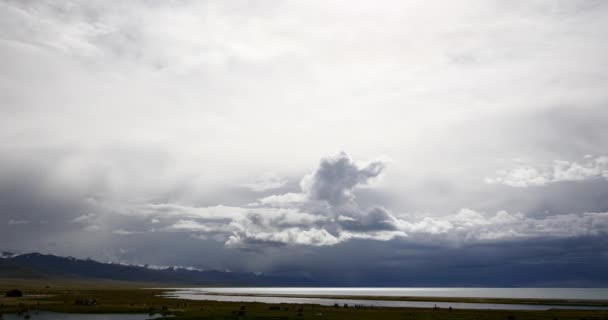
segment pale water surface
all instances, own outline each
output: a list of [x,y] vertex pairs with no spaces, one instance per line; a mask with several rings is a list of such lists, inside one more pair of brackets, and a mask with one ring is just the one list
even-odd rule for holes
[[582,299],[586,300],[591,299],[608,300],[608,288],[381,288],[359,287],[348,288],[346,287],[324,288],[298,287],[237,287],[233,288],[228,287],[224,288],[182,288],[185,290],[190,290],[202,292],[213,293],[248,294],[256,294],[305,295],[350,296],[379,296],[402,297],[460,297],[483,298],[558,299]]
[[[545,310],[553,308],[582,309],[593,309],[608,310],[608,307],[601,307],[541,305],[482,303],[433,302],[433,297],[506,298],[531,299],[596,300],[608,300],[608,288],[253,288],[176,288],[167,293],[167,297],[195,300],[229,301],[244,302],[281,303],[315,304],[328,305],[341,304],[374,306],[383,307],[411,307],[430,308],[436,306],[443,308],[478,309],[528,310]],[[349,298],[354,296],[397,297],[429,297],[428,301],[361,300]],[[310,298],[297,296],[338,296],[343,298],[338,299],[327,297]],[[253,296],[251,295],[289,295],[287,296]]]

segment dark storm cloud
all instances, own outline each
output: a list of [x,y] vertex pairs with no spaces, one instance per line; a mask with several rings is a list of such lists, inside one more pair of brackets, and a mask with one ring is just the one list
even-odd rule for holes
[[27,221],[32,224],[38,225],[45,224],[45,228],[35,227],[33,228],[39,228],[39,232],[50,232],[57,231],[56,227],[65,221],[87,213],[88,205],[85,199],[79,200],[55,190],[49,190],[43,185],[41,176],[31,172],[20,171],[12,172],[2,171],[2,181],[0,181],[0,217],[2,221],[0,225],[10,220],[19,221]]
[[432,245],[427,243],[394,241],[384,242],[374,242],[358,240],[340,244],[336,246],[320,248],[314,252],[296,249],[269,255],[275,262],[275,271],[290,274],[307,274],[315,279],[320,279],[329,285],[376,286],[575,286],[606,286],[608,279],[603,271],[608,265],[607,248],[602,238],[592,237],[574,239],[492,242],[482,243],[458,247]]

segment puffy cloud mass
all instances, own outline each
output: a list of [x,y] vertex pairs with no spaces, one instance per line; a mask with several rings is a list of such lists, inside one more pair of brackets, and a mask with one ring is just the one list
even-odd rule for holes
[[346,202],[354,200],[354,196],[352,192],[355,187],[367,184],[369,180],[380,175],[385,166],[383,162],[379,161],[374,161],[364,165],[356,164],[346,153],[342,152],[336,157],[326,158],[322,160],[318,169],[312,174],[304,178],[301,183],[303,191],[308,194],[309,199],[326,201],[330,206],[337,206],[345,204]]
[[499,170],[494,178],[486,178],[486,182],[490,184],[502,184],[514,187],[519,187],[523,188],[533,186],[542,186],[553,183],[571,181],[581,181],[599,179],[603,179],[608,180],[608,156],[596,156],[586,155],[582,162],[572,162],[561,160],[554,160],[551,165],[537,166],[522,164],[510,170]]
[[[120,212],[127,216],[145,216],[149,226],[148,232],[186,232],[197,238],[218,241],[231,248],[258,248],[291,245],[314,246],[329,246],[355,239],[386,241],[396,239],[459,244],[509,239],[552,238],[605,235],[608,231],[608,212],[589,212],[547,215],[535,217],[518,212],[499,211],[493,214],[465,208],[447,215],[395,213],[377,204],[365,209],[357,202],[356,192],[363,186],[368,186],[383,173],[386,164],[382,161],[358,162],[343,152],[335,156],[323,158],[317,169],[302,179],[300,192],[294,192],[265,196],[245,207],[220,205],[207,207],[196,207],[167,204],[156,205],[146,204],[135,207],[122,208]],[[84,215],[73,220],[79,222],[89,222],[94,215]],[[124,235],[141,232],[118,229],[113,233]]]

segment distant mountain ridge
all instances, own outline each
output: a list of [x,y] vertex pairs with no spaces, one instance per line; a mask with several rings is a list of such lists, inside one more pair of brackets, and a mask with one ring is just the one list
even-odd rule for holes
[[17,255],[18,255],[18,254],[10,252],[9,252],[4,251],[0,252],[0,258],[4,259],[7,258],[11,258]]
[[0,263],[0,278],[49,278],[110,280],[155,283],[180,284],[215,285],[312,285],[309,279],[285,276],[259,275],[248,273],[229,272],[212,270],[207,271],[177,267],[170,267],[163,269],[154,269],[143,266],[128,265],[113,263],[104,263],[89,259],[80,259],[39,253],[17,254],[2,252]]

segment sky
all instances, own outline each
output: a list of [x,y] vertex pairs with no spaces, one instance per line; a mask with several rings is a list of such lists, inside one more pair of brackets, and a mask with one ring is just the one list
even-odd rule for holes
[[608,205],[608,3],[604,1],[371,1],[4,1],[0,3],[0,250],[20,252],[40,252],[135,264],[192,266],[196,268],[304,276],[339,285],[511,285],[608,286]]

